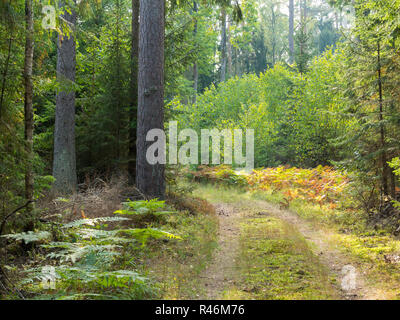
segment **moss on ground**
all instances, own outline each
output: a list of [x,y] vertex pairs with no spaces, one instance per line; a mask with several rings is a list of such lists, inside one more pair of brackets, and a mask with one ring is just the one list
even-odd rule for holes
[[335,299],[339,298],[335,286],[334,280],[330,278],[326,269],[312,251],[304,237],[292,226],[277,218],[269,216],[255,216],[250,203],[256,196],[252,193],[228,187],[217,187],[199,183],[195,191],[195,195],[206,199],[212,203],[226,203],[237,204],[243,211],[243,217],[239,219],[240,223],[240,252],[236,260],[237,276],[234,286],[224,292],[223,299],[251,299],[302,300]]
[[316,256],[312,252],[304,238],[289,225],[281,220],[270,217],[261,217],[259,218],[245,218],[240,225],[241,232],[240,245],[241,249],[237,267],[240,280],[236,284],[235,288],[225,292],[224,298],[229,299],[286,300],[307,300],[334,299],[338,298],[333,285],[329,278],[327,270],[321,264]]

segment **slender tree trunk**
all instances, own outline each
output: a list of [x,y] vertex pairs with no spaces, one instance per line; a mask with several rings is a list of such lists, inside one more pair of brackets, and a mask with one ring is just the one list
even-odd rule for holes
[[226,19],[227,17],[226,10],[223,6],[221,9],[221,68],[220,81],[223,82],[226,80],[226,30]]
[[289,63],[292,64],[293,64],[294,60],[294,0],[289,0]]
[[307,0],[303,0],[303,13],[304,29],[304,33],[307,34],[307,17],[308,13]]
[[335,9],[335,14],[334,12],[335,18],[335,28],[337,32],[339,29],[339,17],[337,9]]
[[114,91],[115,102],[116,122],[116,130],[115,132],[116,144],[114,145],[115,149],[115,160],[116,158],[119,164],[120,162],[122,152],[121,147],[121,121],[123,116],[121,115],[122,109],[121,101],[122,102],[121,90],[118,88],[122,88],[121,69],[121,45],[120,36],[121,14],[121,4],[120,0],[115,0],[115,18],[116,16],[115,25],[116,23],[115,37],[113,41],[113,56],[115,57],[116,67],[116,86],[117,90]]
[[0,99],[0,119],[1,119],[3,107],[6,84],[8,74],[8,70],[10,63],[11,52],[12,44],[12,35],[11,33],[8,42],[7,57],[5,63],[4,69],[2,75],[2,83]]
[[277,44],[276,33],[276,17],[274,5],[272,5],[271,8],[271,18],[272,44],[272,65],[275,66],[276,60],[276,48]]
[[390,178],[391,182],[390,189],[390,193],[393,199],[396,199],[396,182],[397,180],[395,175],[392,170],[388,169],[390,170]]
[[139,45],[139,22],[140,0],[132,0],[132,26],[131,59],[131,103],[130,116],[129,145],[129,160],[128,169],[129,175],[133,181],[136,176],[136,161],[137,155],[136,155],[137,123],[138,97],[138,79]]
[[390,169],[387,163],[386,145],[385,138],[385,128],[383,122],[384,118],[383,114],[384,110],[383,103],[383,88],[382,84],[381,65],[381,54],[380,43],[378,40],[378,49],[377,53],[378,65],[378,79],[379,101],[379,110],[380,132],[380,140],[382,152],[381,155],[381,159],[383,171],[382,176],[382,187],[384,195],[389,195],[389,191],[388,184]]
[[140,25],[139,48],[139,89],[137,145],[137,186],[139,190],[149,197],[162,199],[165,198],[165,165],[158,163],[151,166],[146,157],[146,153],[148,149],[154,142],[150,141],[146,142],[146,136],[149,131],[153,129],[164,129],[164,53],[165,31],[165,4],[164,0],[140,0]]
[[[193,82],[194,96],[193,101],[195,104],[197,100],[198,86],[198,76],[199,78],[198,71],[198,65],[196,60],[193,65]],[[196,16],[193,34],[194,38],[196,39],[198,31],[198,25],[197,18]],[[198,11],[198,5],[196,1],[193,1],[193,10],[196,15]]]
[[[33,99],[33,93],[32,74],[33,64],[34,42],[34,33],[33,10],[33,0],[25,0],[25,16],[26,24],[25,47],[24,75],[25,89],[25,99],[24,103],[25,121],[25,146],[27,157],[27,161],[25,175],[25,196],[27,201],[33,200],[34,190],[34,184],[32,164],[33,160],[33,140],[34,122]],[[32,206],[29,206],[28,210],[32,210]]]
[[[56,180],[54,187],[55,192],[60,193],[71,193],[76,191],[77,182],[76,167],[75,140],[75,94],[73,86],[75,81],[76,65],[76,45],[73,33],[68,36],[64,35],[58,37],[57,74],[58,80],[62,88],[57,95],[56,102],[54,141],[53,175]],[[76,23],[76,13],[72,9],[71,14],[67,12],[62,16],[69,24],[71,28],[74,32]]]
[[233,73],[232,62],[232,51],[231,36],[230,27],[231,29],[230,19],[228,19],[227,26],[227,68],[228,78],[232,77]]

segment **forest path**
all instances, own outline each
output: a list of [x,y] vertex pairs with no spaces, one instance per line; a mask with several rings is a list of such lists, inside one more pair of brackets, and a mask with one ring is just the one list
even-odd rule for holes
[[344,254],[330,241],[333,235],[330,231],[317,228],[294,213],[288,210],[283,210],[278,208],[274,205],[264,201],[253,201],[263,210],[260,214],[271,214],[280,219],[294,226],[304,237],[311,245],[311,249],[321,262],[329,270],[329,274],[336,280],[336,286],[341,298],[347,300],[368,300],[385,299],[384,292],[377,288],[367,285],[368,280],[366,279],[362,265],[355,266],[351,259]]
[[[201,278],[206,296],[201,298],[213,300],[217,299],[232,298],[227,292],[240,285],[243,274],[247,270],[240,270],[237,266],[242,254],[243,241],[247,241],[241,234],[241,224],[248,219],[266,219],[270,218],[277,219],[290,226],[294,233],[299,233],[305,240],[306,245],[315,257],[309,260],[305,268],[307,273],[314,268],[316,264],[320,264],[327,272],[330,279],[334,279],[331,283],[324,285],[331,287],[334,294],[329,296],[334,299],[354,300],[387,299],[384,291],[374,287],[366,277],[362,264],[354,264],[351,259],[341,252],[331,239],[332,234],[328,231],[317,228],[290,211],[280,209],[266,201],[243,199],[243,201],[230,203],[214,203],[219,219],[219,234],[218,247],[212,262],[204,272]],[[270,239],[266,231],[264,241]],[[318,275],[312,281],[316,282],[320,281]],[[300,241],[295,240],[295,245],[301,246]],[[302,298],[301,294],[297,297]]]

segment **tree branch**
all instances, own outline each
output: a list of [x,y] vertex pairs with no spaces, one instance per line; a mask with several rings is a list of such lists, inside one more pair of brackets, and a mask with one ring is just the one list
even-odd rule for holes
[[2,235],[3,231],[3,230],[8,219],[14,215],[15,214],[22,209],[35,202],[35,200],[29,200],[23,205],[19,207],[7,215],[6,215],[1,224],[0,229],[0,236]]

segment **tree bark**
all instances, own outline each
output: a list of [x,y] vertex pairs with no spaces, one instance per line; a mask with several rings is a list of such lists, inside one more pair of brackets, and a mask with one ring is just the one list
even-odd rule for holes
[[292,64],[293,64],[294,60],[294,0],[289,0],[289,63]]
[[140,24],[139,47],[139,89],[137,145],[137,187],[144,194],[152,198],[165,198],[165,165],[159,163],[152,165],[146,159],[147,148],[155,142],[146,142],[146,136],[149,131],[153,129],[159,129],[164,130],[164,53],[165,31],[165,5],[164,0],[140,0]]
[[381,65],[381,56],[380,43],[379,40],[377,45],[378,73],[378,80],[379,102],[379,110],[380,132],[380,142],[382,151],[381,155],[382,169],[382,189],[384,195],[389,195],[389,189],[388,184],[390,169],[387,162],[386,145],[385,132],[385,128],[383,122],[384,118],[383,114],[384,110],[383,103],[383,88],[382,84]]
[[0,99],[0,120],[2,116],[2,111],[4,107],[4,105],[3,107],[5,91],[6,87],[6,83],[8,74],[8,70],[10,63],[11,52],[12,44],[12,34],[10,34],[10,39],[9,37],[8,44],[7,57],[5,63],[4,70],[2,74],[2,85]]
[[[25,47],[24,73],[25,93],[24,105],[25,121],[25,149],[27,157],[25,176],[25,197],[27,201],[32,201],[34,196],[34,190],[33,165],[33,142],[34,122],[33,99],[33,91],[32,74],[33,64],[34,42],[34,33],[33,10],[33,0],[25,0],[25,19],[26,24]],[[28,210],[32,209],[32,205],[28,205]]]
[[139,52],[139,22],[140,0],[132,0],[132,21],[131,62],[131,98],[130,119],[129,142],[129,160],[128,169],[129,175],[133,182],[136,175],[136,155],[137,123],[138,101],[138,74]]
[[221,68],[220,81],[223,82],[226,80],[226,52],[226,19],[227,17],[226,10],[223,6],[221,9]]
[[[68,36],[64,34],[58,36],[57,74],[57,76],[61,89],[57,94],[56,105],[54,143],[53,175],[56,180],[54,186],[54,191],[63,194],[72,193],[76,191],[77,182],[76,167],[75,140],[75,94],[73,86],[75,81],[76,65],[76,45],[74,36],[71,32]],[[62,17],[68,22],[70,29],[75,30],[76,20],[76,13],[73,9],[70,14],[66,11]]]

